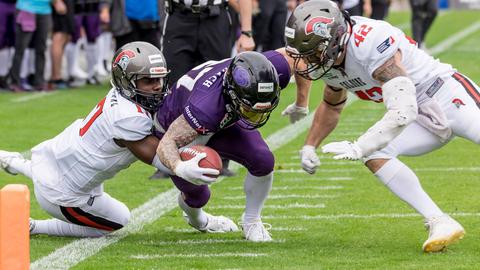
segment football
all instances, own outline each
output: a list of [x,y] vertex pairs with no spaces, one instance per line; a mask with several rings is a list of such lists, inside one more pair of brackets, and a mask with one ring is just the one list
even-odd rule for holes
[[[189,160],[195,156],[200,153],[205,153],[208,155],[199,162],[199,166],[203,168],[211,168],[216,169],[220,171],[222,168],[222,162],[221,158],[217,152],[213,149],[207,146],[201,145],[194,145],[192,146],[183,148],[180,152],[180,156],[183,161]],[[216,175],[206,175],[212,177],[219,177]]]

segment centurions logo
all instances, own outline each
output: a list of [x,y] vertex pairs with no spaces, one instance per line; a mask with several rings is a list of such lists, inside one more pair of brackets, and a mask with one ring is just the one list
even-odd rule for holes
[[318,16],[319,17],[314,17],[308,20],[305,27],[305,34],[308,35],[312,33],[319,36],[326,38],[330,38],[331,36],[328,29],[328,24],[330,24],[334,22],[334,18],[329,18]]
[[120,66],[122,70],[126,70],[126,69],[131,58],[133,58],[136,56],[133,50],[126,50],[119,53],[119,55],[115,58],[114,63],[114,65],[118,65]]

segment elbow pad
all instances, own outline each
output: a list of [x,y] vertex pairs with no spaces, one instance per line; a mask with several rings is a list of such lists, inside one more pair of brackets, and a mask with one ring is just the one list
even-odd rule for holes
[[361,150],[364,157],[368,156],[372,153],[381,149],[386,146],[389,142],[401,133],[406,126],[415,120],[418,114],[418,107],[416,97],[416,88],[412,81],[406,77],[397,77],[384,84],[382,88],[384,101],[387,111],[381,120],[380,120],[365,133],[359,137],[356,143]]

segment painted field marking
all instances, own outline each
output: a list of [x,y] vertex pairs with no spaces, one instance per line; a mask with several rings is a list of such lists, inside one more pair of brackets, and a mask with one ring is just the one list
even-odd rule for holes
[[[337,185],[335,186],[286,186],[272,187],[272,190],[296,190],[301,189],[301,190],[305,189],[322,190],[332,190],[343,189],[343,186],[339,186]],[[243,190],[243,187],[231,187],[227,189],[230,190]]]
[[[293,203],[295,204],[277,205],[267,205],[269,204],[264,205],[263,209],[293,209],[297,208],[314,209],[326,208],[325,204],[305,204]],[[243,205],[219,205],[215,206],[209,206],[208,209],[243,209],[246,207]]]
[[220,253],[212,254],[214,253],[208,254],[191,254],[193,253],[183,254],[176,253],[174,254],[167,254],[145,255],[141,254],[129,256],[133,259],[144,260],[164,258],[205,258],[226,257],[250,257],[248,258],[263,257],[270,255],[266,253]]
[[283,179],[280,181],[285,182],[294,182],[313,181],[319,182],[324,181],[350,181],[355,180],[351,177],[337,177],[319,178],[313,178],[306,176],[308,177],[303,178],[299,177],[293,178],[289,178]]
[[[170,227],[166,227],[165,226],[164,231],[168,232],[181,233],[197,233],[198,231],[192,228],[180,228]],[[284,231],[291,232],[302,231],[306,231],[307,229],[303,227],[273,227],[269,230],[272,231]]]
[[[402,218],[421,217],[421,215],[414,213],[380,213],[378,214],[347,214],[325,215],[317,215],[313,216],[301,215],[296,216],[286,215],[272,215],[262,216],[262,219],[284,219],[299,220],[297,219],[306,220],[325,220],[348,219],[361,219],[394,218]],[[453,216],[468,217],[480,217],[480,213],[469,213],[462,212],[458,213],[450,213],[449,215]]]
[[[290,199],[294,198],[299,199],[308,199],[327,198],[336,198],[339,196],[337,195],[313,195],[293,194],[288,194],[286,195],[272,195],[268,196],[268,200],[273,199]],[[228,200],[234,200],[245,199],[245,196],[226,196],[221,199]]]
[[[188,240],[166,241],[142,241],[138,244],[157,245],[195,245],[214,244],[218,244],[241,243],[249,243],[251,244],[252,242],[245,239],[198,239],[194,240]],[[287,239],[274,239],[274,240],[267,242],[270,243],[285,243]]]
[[40,92],[30,94],[20,97],[16,97],[12,99],[11,98],[11,102],[16,103],[20,103],[38,99],[48,96],[56,95],[57,94],[61,92],[59,91],[51,91],[47,92],[44,91]]

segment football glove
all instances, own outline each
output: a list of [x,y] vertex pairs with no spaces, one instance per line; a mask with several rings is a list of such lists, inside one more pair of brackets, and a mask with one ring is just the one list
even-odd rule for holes
[[306,172],[310,174],[314,174],[316,170],[317,167],[321,165],[319,158],[316,153],[315,151],[315,147],[311,145],[304,145],[302,149],[300,152],[301,163],[302,167]]
[[304,107],[298,106],[294,103],[289,105],[288,104],[287,108],[282,111],[281,115],[284,116],[289,116],[290,123],[292,123],[292,124],[298,121],[307,116],[309,111],[308,108],[309,107]]
[[331,153],[336,155],[332,158],[336,160],[342,159],[351,160],[358,160],[362,158],[363,156],[362,151],[358,145],[354,142],[353,143],[348,141],[342,141],[340,142],[334,142],[327,144],[322,147],[322,152],[325,153]]
[[216,181],[216,178],[208,176],[206,175],[213,175],[218,176],[220,172],[218,170],[210,168],[203,168],[199,166],[199,161],[206,157],[207,153],[200,153],[195,156],[189,160],[183,161],[178,162],[173,172],[178,176],[193,184],[198,185],[207,185],[211,184]]

